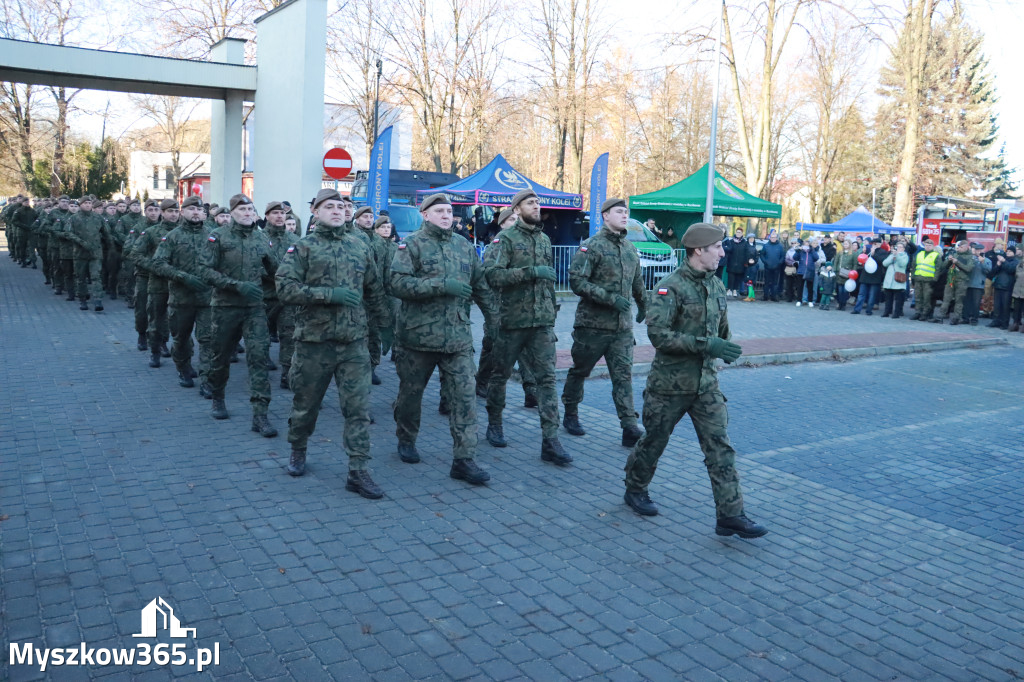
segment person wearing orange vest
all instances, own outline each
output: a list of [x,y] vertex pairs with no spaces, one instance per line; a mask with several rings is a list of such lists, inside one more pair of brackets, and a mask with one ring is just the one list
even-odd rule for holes
[[913,283],[915,295],[915,314],[909,319],[927,321],[932,318],[934,309],[934,284],[937,276],[941,258],[939,251],[935,250],[934,243],[930,238],[925,238],[922,243],[924,249],[916,251],[913,273]]

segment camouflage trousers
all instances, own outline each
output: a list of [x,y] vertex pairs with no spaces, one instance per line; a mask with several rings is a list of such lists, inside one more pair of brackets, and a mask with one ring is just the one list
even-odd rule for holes
[[122,253],[115,248],[110,248],[106,256],[105,265],[105,270],[103,284],[105,290],[112,296],[116,296],[118,292],[118,287],[122,263]]
[[19,229],[15,236],[14,245],[15,260],[18,262],[26,262],[29,258],[29,248],[31,233],[23,229]]
[[86,259],[77,257],[74,261],[75,277],[77,285],[76,294],[80,301],[86,301],[90,295],[94,304],[101,304],[104,293],[101,276],[101,263],[99,258]]
[[148,343],[151,351],[166,343],[169,337],[170,329],[168,319],[168,311],[169,293],[165,291],[148,291],[146,303],[148,324],[146,331]]
[[209,375],[213,358],[212,316],[210,306],[179,306],[171,305],[169,309],[168,320],[171,335],[174,341],[171,351],[172,358],[178,371],[184,374],[190,369],[194,350],[192,339],[193,329],[199,345],[199,359],[198,372],[201,383],[209,383]]
[[495,368],[488,385],[487,408],[489,423],[502,424],[502,415],[506,402],[506,386],[517,359],[523,363],[528,371],[532,373],[537,383],[537,397],[543,437],[547,439],[557,437],[559,422],[558,400],[555,388],[555,335],[552,327],[535,327],[522,329],[502,329],[495,341],[494,353],[496,357]]
[[295,449],[305,449],[309,438],[314,432],[322,401],[333,377],[337,388],[344,423],[343,442],[349,461],[349,471],[365,470],[370,459],[369,419],[370,363],[365,338],[348,343],[334,341],[320,342],[296,341],[290,376],[290,385],[294,393],[293,403],[289,424],[288,440]]
[[[50,244],[47,249],[49,266],[48,275],[54,288],[59,289],[63,289],[63,281],[61,271],[61,262],[59,245]],[[57,242],[56,238],[51,238],[51,242]]]
[[[481,346],[481,351],[478,370],[476,374],[476,384],[483,387],[487,387],[496,369],[495,342],[495,333],[485,332]],[[521,361],[517,361],[516,369],[519,373],[525,394],[536,396],[536,382],[533,375]]]
[[933,316],[934,310],[934,279],[914,278],[915,305],[915,311],[920,319],[929,319]]
[[60,279],[63,291],[70,296],[74,295],[75,289],[75,281],[74,258],[60,258]]
[[[378,326],[370,324],[368,330],[367,345],[371,364],[371,368],[375,368],[380,364],[382,352],[382,342]],[[369,320],[369,312],[368,317]]]
[[251,406],[254,416],[267,414],[271,393],[267,364],[269,357],[269,336],[264,309],[260,306],[245,307],[237,306],[215,306],[211,308],[213,345],[214,353],[208,378],[214,398],[222,399],[229,376],[230,359],[236,350],[239,340],[244,338]]
[[50,262],[49,257],[48,238],[44,236],[45,237],[40,237],[37,246],[38,253],[41,263],[41,269],[47,281],[52,281],[51,278]]
[[646,431],[629,456],[625,468],[625,484],[628,491],[645,491],[653,478],[659,460],[675,427],[684,415],[688,414],[696,432],[710,480],[718,518],[735,516],[743,513],[743,500],[738,475],[735,468],[735,451],[730,443],[727,431],[728,415],[725,396],[717,390],[699,394],[665,394],[644,390],[643,425]]
[[633,427],[637,424],[632,387],[632,373],[634,338],[631,331],[615,332],[586,328],[576,328],[573,332],[573,345],[571,350],[573,365],[568,371],[562,394],[562,400],[567,413],[575,414],[584,396],[584,382],[600,359],[605,357],[612,384],[612,395],[621,428]]
[[962,278],[952,286],[945,286],[943,293],[943,299],[940,311],[940,318],[944,318],[949,315],[951,308],[953,317],[962,320],[963,309],[968,287],[966,279]]
[[144,276],[136,273],[134,293],[134,313],[135,329],[138,334],[146,334],[148,326],[148,276]]
[[398,396],[393,409],[398,442],[415,444],[420,426],[422,401],[424,390],[435,368],[439,370],[444,392],[450,411],[449,421],[455,459],[473,459],[478,441],[475,389],[473,379],[475,369],[471,351],[456,353],[445,353],[403,349],[396,361],[396,368],[400,381]]
[[268,322],[268,327],[275,330],[279,339],[279,356],[278,363],[281,367],[282,375],[287,373],[292,363],[292,357],[294,353],[295,343],[293,338],[295,325],[296,306],[286,305],[274,299],[266,302]]

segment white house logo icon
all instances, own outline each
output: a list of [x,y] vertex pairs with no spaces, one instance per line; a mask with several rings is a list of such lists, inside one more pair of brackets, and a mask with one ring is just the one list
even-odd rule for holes
[[158,622],[158,613],[162,618],[162,629],[167,630],[172,638],[185,638],[191,633],[192,638],[196,638],[196,628],[183,628],[178,618],[174,615],[172,607],[161,597],[157,597],[141,610],[141,632],[132,636],[136,638],[157,638]]

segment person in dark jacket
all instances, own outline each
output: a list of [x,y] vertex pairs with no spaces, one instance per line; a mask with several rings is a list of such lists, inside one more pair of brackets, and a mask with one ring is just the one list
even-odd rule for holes
[[993,289],[993,318],[988,326],[1004,329],[1009,328],[1010,302],[1015,283],[1017,266],[1020,262],[1014,247],[1008,247],[1004,254],[996,254],[989,275],[992,281]]
[[769,235],[768,242],[764,244],[760,253],[760,259],[764,267],[764,300],[778,302],[781,294],[781,278],[785,261],[785,248],[779,240],[778,233],[773,229]]
[[837,251],[837,246],[833,241],[832,234],[826,234],[823,238],[820,248],[825,256],[826,262],[830,261],[834,262]]
[[877,237],[871,241],[869,258],[876,263],[875,271],[869,273],[862,265],[857,269],[860,273],[858,280],[859,292],[856,304],[851,314],[860,314],[862,308],[866,307],[865,314],[871,316],[873,307],[878,300],[880,289],[885,277],[886,268],[883,264],[890,253],[881,248],[881,239]]
[[803,303],[807,303],[809,307],[814,308],[814,284],[816,265],[818,258],[818,250],[812,247],[810,243],[806,243],[796,250],[795,255],[797,270],[797,277],[802,280],[801,293],[801,300],[796,301],[796,306],[800,307]]
[[[730,242],[730,247],[726,256],[726,269],[728,273],[728,293],[734,297],[738,296],[745,278],[746,270],[749,265],[750,256],[748,243],[743,237],[743,229],[737,229],[733,238]],[[753,257],[756,258],[756,249]]]

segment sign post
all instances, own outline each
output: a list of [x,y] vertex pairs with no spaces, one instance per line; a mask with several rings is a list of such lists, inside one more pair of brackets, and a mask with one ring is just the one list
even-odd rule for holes
[[352,160],[350,155],[345,149],[339,148],[332,148],[325,153],[323,161],[323,171],[330,177],[336,180],[341,180],[348,176],[352,169]]

